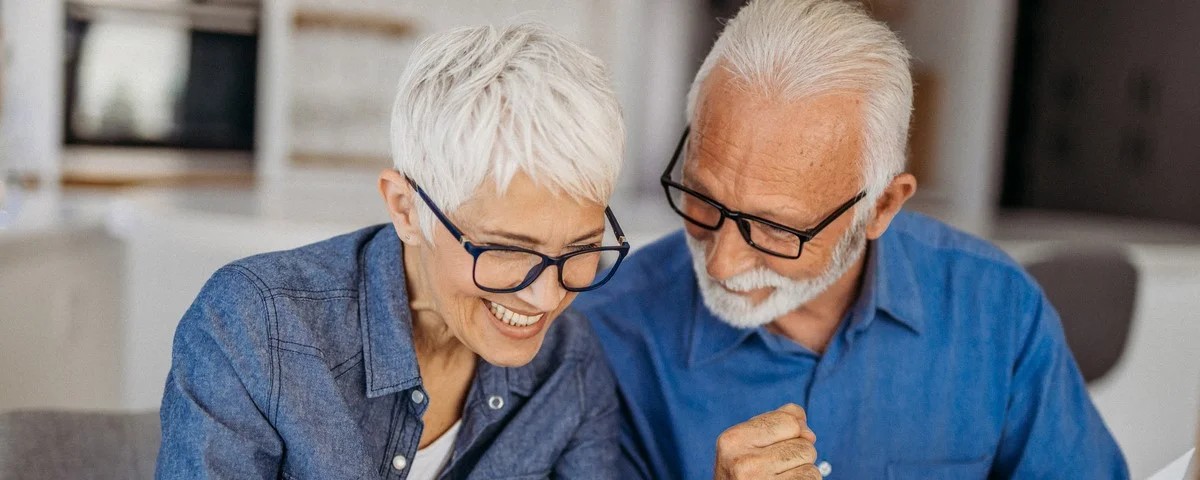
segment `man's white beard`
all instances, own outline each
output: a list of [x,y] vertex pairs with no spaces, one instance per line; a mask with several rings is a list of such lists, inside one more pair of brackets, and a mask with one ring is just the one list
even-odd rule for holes
[[[738,328],[757,328],[799,308],[824,292],[848,271],[865,251],[866,242],[865,231],[866,219],[855,218],[853,225],[839,241],[834,250],[831,262],[825,272],[813,278],[801,280],[789,279],[762,266],[719,282],[708,275],[705,243],[685,234],[686,241],[693,258],[693,265],[704,303],[713,314],[726,323]],[[756,304],[744,296],[730,292],[747,292],[766,287],[774,288],[767,298]]]

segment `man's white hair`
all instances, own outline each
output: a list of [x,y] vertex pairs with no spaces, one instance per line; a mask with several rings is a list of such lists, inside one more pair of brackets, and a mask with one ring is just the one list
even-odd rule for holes
[[[483,26],[458,28],[428,37],[416,47],[402,76],[391,116],[393,168],[413,179],[448,215],[473,196],[489,174],[502,194],[518,172],[523,172],[539,184],[574,198],[606,204],[612,193],[623,159],[624,131],[619,105],[608,72],[601,60],[564,37],[539,24],[527,23],[501,27]],[[421,227],[426,237],[431,239],[435,218],[420,200],[415,201]]]
[[[860,205],[872,205],[893,178],[904,170],[907,140],[912,104],[912,82],[909,67],[909,54],[896,34],[882,23],[871,18],[860,4],[839,0],[752,0],[729,21],[696,75],[688,95],[687,116],[695,124],[701,86],[713,69],[719,65],[730,72],[740,88],[772,98],[791,100],[835,92],[861,92],[865,95],[864,156],[862,160],[867,197]],[[860,208],[859,213],[868,215],[872,208]]]

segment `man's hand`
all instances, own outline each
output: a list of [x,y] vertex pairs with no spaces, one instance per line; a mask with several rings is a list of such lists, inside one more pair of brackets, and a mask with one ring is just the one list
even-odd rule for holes
[[820,480],[822,476],[813,464],[817,457],[814,445],[817,436],[807,427],[805,410],[794,404],[787,404],[776,410],[756,416],[723,432],[717,439],[715,480],[768,479],[787,479]]

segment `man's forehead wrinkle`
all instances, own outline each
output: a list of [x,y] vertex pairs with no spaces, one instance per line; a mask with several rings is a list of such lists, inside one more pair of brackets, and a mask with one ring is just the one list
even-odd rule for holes
[[[778,174],[795,175],[802,162],[805,166],[812,167],[817,161],[809,155],[811,150],[803,144],[795,145],[797,152],[776,153],[767,149],[755,148],[755,145],[762,143],[784,147],[792,144],[790,142],[779,140],[774,136],[756,137],[747,147],[729,140],[723,135],[711,134],[707,135],[697,132],[696,154],[710,160],[715,160],[737,170],[743,170],[750,166],[761,167],[765,169],[762,176],[768,181],[781,180]],[[718,148],[723,148],[723,151],[714,151]]]

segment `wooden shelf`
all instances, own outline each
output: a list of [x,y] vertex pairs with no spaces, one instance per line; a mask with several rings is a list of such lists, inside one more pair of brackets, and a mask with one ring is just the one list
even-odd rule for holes
[[312,30],[331,30],[335,31],[377,35],[392,38],[407,38],[413,35],[415,31],[414,23],[408,19],[373,15],[306,9],[297,9],[293,16],[293,26],[297,31]]

